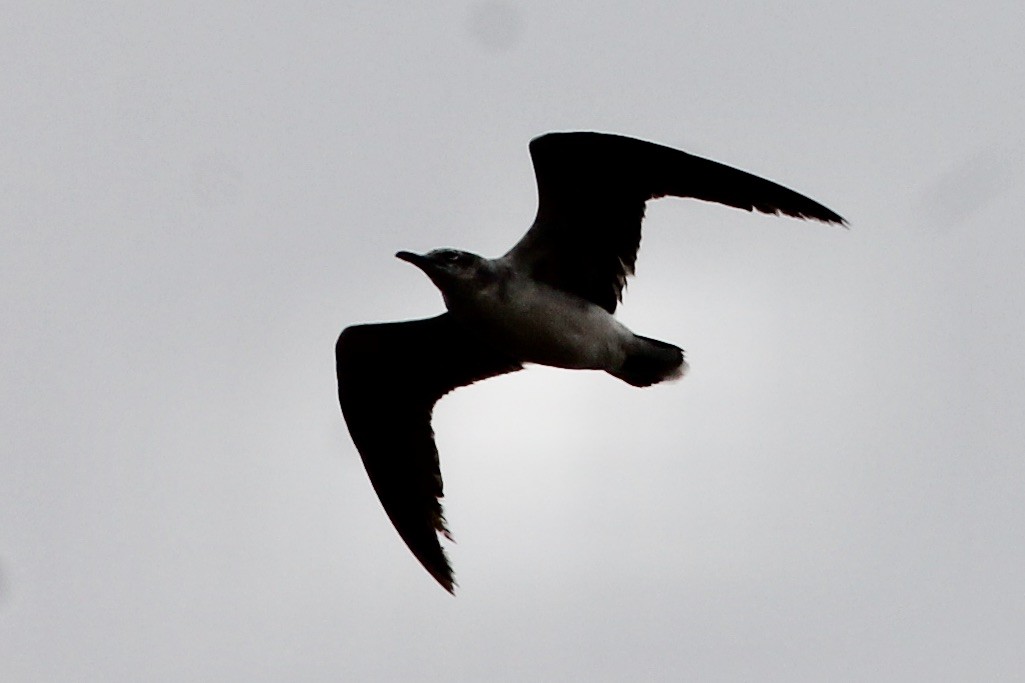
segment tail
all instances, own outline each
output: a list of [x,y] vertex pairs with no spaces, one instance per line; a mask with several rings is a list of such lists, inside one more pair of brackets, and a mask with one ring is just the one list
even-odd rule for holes
[[684,359],[683,350],[671,344],[635,334],[634,341],[623,364],[617,369],[608,371],[614,376],[634,386],[645,387],[665,381],[679,379],[686,373],[688,367]]

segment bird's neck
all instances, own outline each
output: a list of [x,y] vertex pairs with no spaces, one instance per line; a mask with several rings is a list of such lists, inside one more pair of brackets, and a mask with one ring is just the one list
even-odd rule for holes
[[483,313],[501,306],[507,300],[510,287],[515,281],[518,275],[503,259],[492,259],[487,262],[487,266],[479,270],[476,277],[471,280],[462,281],[446,287],[441,290],[447,308],[453,315],[470,319],[479,317]]

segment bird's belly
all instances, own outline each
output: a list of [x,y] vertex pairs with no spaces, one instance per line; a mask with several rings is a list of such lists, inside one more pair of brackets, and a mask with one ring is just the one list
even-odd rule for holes
[[490,298],[460,315],[492,344],[522,361],[570,369],[606,369],[618,367],[624,359],[625,345],[633,334],[604,309],[582,299],[547,287],[532,286],[510,293],[501,298]]

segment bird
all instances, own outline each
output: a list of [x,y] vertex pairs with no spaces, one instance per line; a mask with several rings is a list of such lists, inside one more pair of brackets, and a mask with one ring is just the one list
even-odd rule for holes
[[682,348],[633,333],[614,316],[628,278],[634,272],[646,202],[666,196],[698,199],[746,210],[846,226],[846,221],[831,209],[784,186],[730,166],[652,142],[609,133],[589,132],[552,132],[533,139],[528,146],[537,183],[538,207],[533,223],[519,241],[500,258],[487,258],[462,250],[441,247],[422,254],[402,250],[394,255],[421,270],[440,291],[447,311],[430,319],[351,325],[341,332],[335,347],[339,402],[347,428],[387,517],[416,559],[445,590],[454,594],[454,574],[439,537],[452,540],[442,509],[443,483],[431,419],[436,401],[456,388],[522,369],[527,364],[603,371],[631,385],[642,388],[681,377],[687,369]]

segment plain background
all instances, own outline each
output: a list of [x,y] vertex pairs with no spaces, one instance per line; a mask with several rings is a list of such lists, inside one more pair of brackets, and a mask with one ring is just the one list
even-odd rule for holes
[[[7,2],[0,27],[0,680],[13,681],[1009,680],[1025,670],[1025,477],[1024,234],[1025,6],[1020,2],[532,2],[46,3]],[[443,307],[431,283],[392,253],[448,246],[501,255],[530,224],[536,199],[526,142],[549,129],[614,131],[680,147],[775,179],[830,206],[851,221],[849,230],[672,199],[650,205],[638,267],[619,316],[637,332],[684,346],[692,371],[682,382],[639,391],[602,374],[535,368],[453,393],[435,411],[459,592],[452,599],[416,564],[381,511],[337,410],[332,344],[346,324],[431,316]]]

